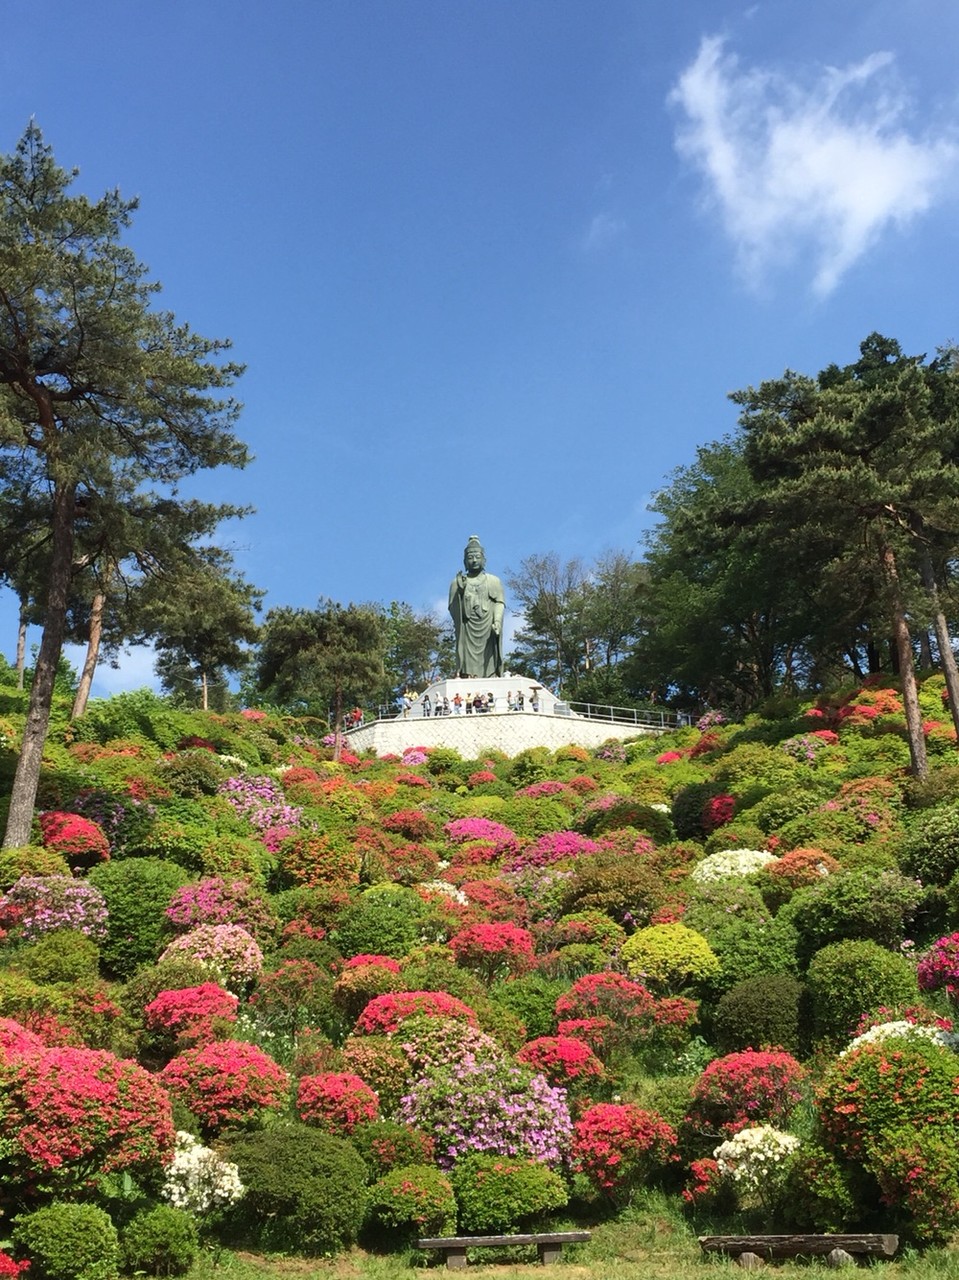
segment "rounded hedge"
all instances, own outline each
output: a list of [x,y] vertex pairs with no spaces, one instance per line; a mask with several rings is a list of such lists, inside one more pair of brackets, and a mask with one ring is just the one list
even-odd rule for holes
[[229,1147],[228,1156],[238,1167],[240,1178],[248,1192],[235,1214],[237,1225],[249,1228],[261,1246],[317,1254],[334,1253],[353,1244],[363,1223],[367,1205],[367,1168],[355,1148],[347,1141],[298,1123],[239,1136]]
[[530,1220],[565,1206],[568,1199],[565,1183],[559,1173],[538,1161],[477,1154],[473,1154],[457,1162],[450,1175],[458,1211],[459,1229],[468,1233],[513,1232],[530,1225]]
[[168,1205],[159,1206],[139,1212],[120,1233],[120,1247],[124,1270],[154,1276],[186,1275],[194,1263],[199,1251],[199,1234],[194,1216],[185,1210]]
[[717,1046],[723,1053],[754,1047],[777,1047],[796,1055],[800,1049],[800,1014],[804,992],[803,983],[789,974],[762,974],[741,980],[719,999],[713,1017],[713,1028]]
[[816,953],[809,966],[807,981],[812,1004],[814,1035],[837,1042],[851,1037],[862,1015],[876,1010],[881,1006],[891,1007],[918,1003],[919,991],[915,965],[905,957],[868,940],[849,940],[828,945]]
[[120,1253],[117,1232],[108,1214],[95,1205],[57,1202],[17,1218],[12,1227],[11,1236],[16,1252],[30,1259],[29,1273],[33,1280],[113,1280],[117,1276]]
[[127,978],[140,966],[154,963],[161,950],[168,925],[163,910],[173,893],[190,880],[190,875],[175,863],[154,856],[111,861],[93,869],[88,879],[103,894],[108,908],[107,935],[101,946],[102,963],[117,977]]

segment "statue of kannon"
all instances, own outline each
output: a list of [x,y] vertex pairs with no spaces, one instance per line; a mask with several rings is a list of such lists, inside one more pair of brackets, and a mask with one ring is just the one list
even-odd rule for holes
[[505,599],[502,583],[499,578],[485,571],[485,553],[477,535],[469,538],[464,554],[464,572],[457,573],[450,586],[449,609],[455,628],[456,676],[472,678],[500,676],[503,670],[502,633]]

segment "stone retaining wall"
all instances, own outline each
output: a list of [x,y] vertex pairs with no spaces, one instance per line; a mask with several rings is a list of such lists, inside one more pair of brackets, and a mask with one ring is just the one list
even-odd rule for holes
[[372,750],[379,756],[401,755],[406,748],[418,746],[443,746],[455,749],[465,760],[474,760],[491,750],[498,750],[511,757],[531,747],[542,746],[552,750],[570,744],[592,749],[611,739],[624,740],[661,732],[636,726],[593,721],[571,716],[525,711],[465,716],[422,717],[374,722],[347,733],[350,749],[356,752]]

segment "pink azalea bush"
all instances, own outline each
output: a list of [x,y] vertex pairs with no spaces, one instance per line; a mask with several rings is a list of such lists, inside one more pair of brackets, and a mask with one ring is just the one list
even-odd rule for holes
[[259,975],[263,967],[263,954],[252,935],[239,925],[223,924],[219,925],[202,925],[174,939],[161,954],[160,962],[173,958],[185,957],[198,961],[219,977],[226,987],[241,990]]
[[337,1135],[351,1135],[359,1125],[371,1122],[378,1118],[379,1105],[377,1095],[359,1076],[349,1072],[326,1072],[302,1077],[299,1082],[296,1099],[297,1112],[302,1120]]
[[588,1108],[575,1123],[572,1151],[572,1167],[585,1175],[597,1190],[614,1196],[640,1185],[655,1172],[679,1159],[677,1133],[660,1115],[631,1104],[602,1103]]
[[158,1077],[172,1094],[181,1099],[199,1119],[207,1131],[214,1132],[227,1125],[248,1125],[259,1118],[263,1110],[277,1110],[286,1102],[289,1086],[288,1073],[266,1053],[254,1046],[241,1041],[224,1040],[185,1051],[166,1065]]

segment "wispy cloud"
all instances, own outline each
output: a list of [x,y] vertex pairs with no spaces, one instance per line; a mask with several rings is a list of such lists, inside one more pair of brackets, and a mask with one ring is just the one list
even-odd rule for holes
[[587,251],[596,251],[604,248],[618,238],[627,229],[625,221],[605,212],[600,212],[593,217],[583,238],[583,248]]
[[742,68],[719,37],[703,38],[698,54],[679,79],[669,98],[683,115],[675,140],[679,154],[703,175],[710,203],[717,207],[749,281],[755,285],[773,268],[795,260],[810,261],[813,290],[822,297],[833,291],[842,276],[891,225],[901,227],[930,208],[956,170],[958,150],[953,138],[909,136],[904,123],[909,104],[898,83],[892,54],[877,53],[843,69],[823,67],[812,84],[799,85],[772,71]]

